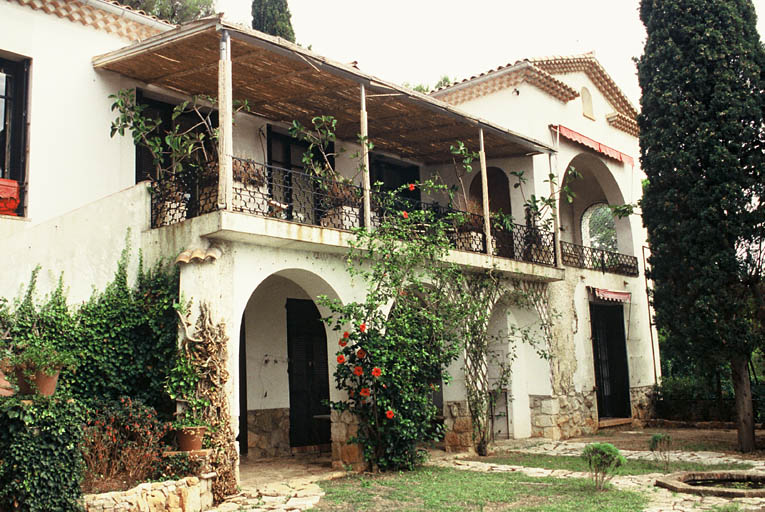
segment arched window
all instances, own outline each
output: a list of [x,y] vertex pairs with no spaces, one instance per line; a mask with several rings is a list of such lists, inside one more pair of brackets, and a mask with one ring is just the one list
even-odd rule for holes
[[607,204],[603,203],[596,203],[587,208],[582,216],[581,228],[582,240],[582,245],[598,249],[613,251],[617,251],[618,249],[615,224],[613,215]]
[[582,87],[580,94],[581,95],[583,115],[588,118],[594,120],[595,118],[593,109],[592,96],[590,92],[586,87]]
[[[491,214],[501,211],[507,215],[511,215],[510,186],[508,178],[502,169],[495,167],[487,167],[487,177],[489,196],[489,206]],[[469,210],[474,213],[482,214],[482,186],[480,174],[477,174],[470,185],[469,192]]]

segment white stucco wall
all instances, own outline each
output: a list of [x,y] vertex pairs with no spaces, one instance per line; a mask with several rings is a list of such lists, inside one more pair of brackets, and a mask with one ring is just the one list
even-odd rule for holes
[[133,84],[115,74],[98,72],[93,69],[91,57],[126,46],[130,42],[114,35],[11,2],[1,2],[0,7],[0,51],[32,59],[29,93],[30,97],[28,140],[28,216],[32,223],[39,223],[134,184],[134,148],[131,138],[109,138],[109,127],[114,116],[110,109],[109,95]]

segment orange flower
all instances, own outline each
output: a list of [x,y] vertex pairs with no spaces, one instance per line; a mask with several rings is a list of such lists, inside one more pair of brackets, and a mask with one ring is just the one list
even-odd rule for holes
[[364,349],[358,349],[358,350],[356,353],[356,354],[359,359],[363,359],[366,357],[367,353]]
[[337,356],[337,361],[339,364],[343,364],[345,361],[346,360],[344,355],[341,354]]
[[394,415],[395,415],[393,411],[391,410],[387,410],[386,413],[386,417],[389,419],[393,419]]
[[353,371],[354,375],[359,376],[363,375],[363,368],[360,366],[355,366]]
[[381,373],[381,369],[378,367],[374,367],[376,368],[373,368],[372,372],[371,372],[374,377],[380,377],[382,372]]
[[403,211],[402,214],[402,216],[404,219],[408,219],[408,213],[405,211]]
[[366,323],[361,323],[359,327],[359,329],[361,333],[365,333],[367,329],[367,327]]
[[341,338],[339,341],[339,346],[344,347],[347,345],[347,342],[345,338]]
[[348,339],[350,335],[349,336],[349,332],[345,331],[343,334],[343,338]]
[[415,187],[415,186],[412,182],[408,187],[410,191],[414,191]]
[[369,388],[361,388],[360,392],[359,393],[360,395],[365,397],[369,397],[371,393],[370,392]]

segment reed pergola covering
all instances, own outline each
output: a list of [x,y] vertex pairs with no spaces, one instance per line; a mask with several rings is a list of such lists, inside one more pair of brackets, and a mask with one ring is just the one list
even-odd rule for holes
[[115,72],[135,80],[190,96],[200,94],[218,97],[221,34],[229,35],[232,72],[232,95],[235,100],[247,100],[253,113],[276,123],[290,123],[295,119],[308,126],[314,116],[331,115],[337,119],[338,139],[355,141],[360,130],[360,86],[365,86],[369,139],[378,150],[426,164],[436,164],[451,161],[450,146],[460,139],[475,151],[479,148],[479,131],[484,130],[486,158],[512,157],[554,151],[551,147],[464,113],[441,101],[370,76],[349,65],[334,62],[282,39],[227,23],[216,16],[184,25],[124,48],[93,59],[95,69]]

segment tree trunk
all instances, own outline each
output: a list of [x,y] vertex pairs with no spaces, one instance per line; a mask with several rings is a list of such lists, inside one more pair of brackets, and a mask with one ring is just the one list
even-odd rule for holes
[[732,356],[730,363],[732,372],[732,378],[735,396],[736,418],[738,433],[738,440],[739,450],[743,452],[752,452],[755,448],[755,444],[752,397],[748,365],[748,357],[740,354]]

